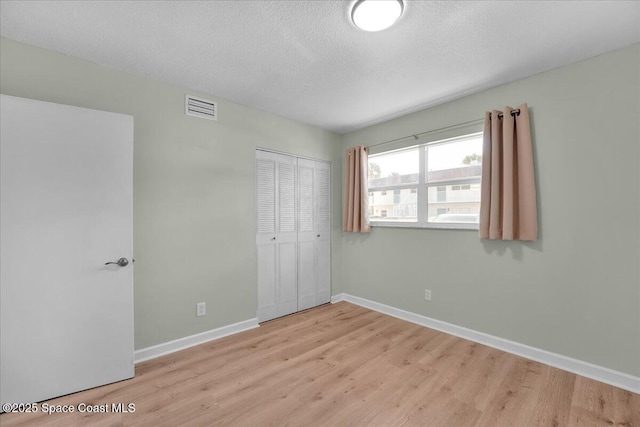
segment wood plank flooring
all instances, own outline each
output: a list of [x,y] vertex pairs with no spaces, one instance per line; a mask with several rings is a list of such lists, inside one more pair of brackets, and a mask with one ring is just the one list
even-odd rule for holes
[[144,425],[163,426],[490,426],[640,426],[640,395],[636,394],[353,305],[342,301],[265,323],[259,328],[139,364],[133,379],[54,399],[45,403],[56,405],[135,403],[134,413],[4,414],[0,416],[0,425],[70,426],[75,425],[116,426]]

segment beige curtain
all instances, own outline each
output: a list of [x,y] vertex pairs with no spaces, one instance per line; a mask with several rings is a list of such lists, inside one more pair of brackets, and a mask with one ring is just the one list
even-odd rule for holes
[[480,221],[480,238],[485,239],[533,241],[537,240],[537,219],[536,196],[530,126],[527,103],[518,107],[518,115],[511,107],[505,107],[502,112],[496,110],[485,113]]
[[344,180],[343,227],[343,231],[356,232],[369,232],[370,230],[368,215],[367,173],[368,163],[368,158],[366,146],[357,146],[347,150]]

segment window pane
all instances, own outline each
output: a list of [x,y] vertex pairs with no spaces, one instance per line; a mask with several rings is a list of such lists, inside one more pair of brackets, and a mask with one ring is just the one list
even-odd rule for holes
[[427,168],[428,172],[427,177],[428,182],[475,177],[481,177],[482,143],[482,135],[473,138],[432,145],[425,147],[427,154]]
[[403,189],[385,192],[377,191],[372,192],[374,196],[369,196],[369,216],[370,220],[374,221],[378,220],[404,222],[417,222],[417,194],[416,189],[407,188]]
[[371,188],[410,183],[418,183],[419,159],[419,148],[412,149],[369,156],[368,167],[369,187]]
[[479,223],[480,199],[481,190],[480,183],[474,183],[463,186],[457,186],[463,189],[454,189],[455,186],[432,186],[428,188],[428,221],[435,223]]

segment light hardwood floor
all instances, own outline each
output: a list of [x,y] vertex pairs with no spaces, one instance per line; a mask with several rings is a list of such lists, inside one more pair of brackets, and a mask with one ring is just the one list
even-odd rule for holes
[[59,405],[135,403],[135,413],[63,414],[5,414],[0,417],[1,426],[23,425],[54,426],[86,425],[107,426],[129,425],[184,426],[228,425],[233,426],[304,426],[308,425],[351,426],[611,426],[640,427],[640,395],[632,393],[487,347],[365,309],[345,302],[321,307],[265,323],[259,328],[139,364],[133,379],[55,399],[46,403]]

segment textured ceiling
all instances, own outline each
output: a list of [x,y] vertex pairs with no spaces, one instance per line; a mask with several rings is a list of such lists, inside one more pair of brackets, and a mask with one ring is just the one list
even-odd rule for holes
[[349,20],[351,1],[3,1],[0,5],[0,28],[2,36],[123,70],[179,85],[341,133],[349,131],[511,81],[629,45],[640,40],[640,2],[590,1],[406,1],[404,14],[395,26],[382,32],[368,33],[354,27]]

